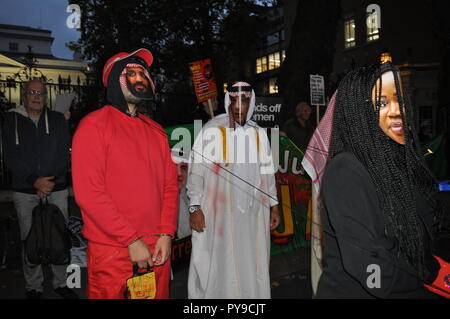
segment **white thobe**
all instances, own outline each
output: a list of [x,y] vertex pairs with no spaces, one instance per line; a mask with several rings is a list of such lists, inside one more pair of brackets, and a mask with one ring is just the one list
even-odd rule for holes
[[[269,264],[270,260],[270,208],[278,203],[274,173],[261,170],[262,162],[267,164],[267,159],[272,157],[266,132],[251,121],[242,127],[237,125],[235,135],[247,133],[249,144],[239,147],[238,154],[246,153],[247,163],[233,163],[231,158],[217,166],[217,158],[211,159],[203,152],[208,144],[202,136],[203,132],[212,127],[228,127],[228,115],[219,115],[206,124],[194,145],[191,159],[195,156],[202,157],[204,163],[190,163],[187,187],[191,205],[201,205],[205,218],[205,231],[200,233],[192,230],[192,250],[188,282],[188,298],[270,298]],[[265,161],[256,155],[257,162],[252,163],[247,162],[251,155],[263,153],[268,154]],[[227,147],[230,148],[231,132],[227,131]],[[273,167],[273,160],[268,165]]]

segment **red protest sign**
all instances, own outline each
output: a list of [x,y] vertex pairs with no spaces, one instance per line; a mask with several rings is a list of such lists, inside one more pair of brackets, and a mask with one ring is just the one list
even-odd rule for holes
[[192,73],[194,85],[198,102],[200,103],[216,97],[218,96],[217,88],[213,74],[212,67],[210,59],[200,61],[192,62],[189,66]]

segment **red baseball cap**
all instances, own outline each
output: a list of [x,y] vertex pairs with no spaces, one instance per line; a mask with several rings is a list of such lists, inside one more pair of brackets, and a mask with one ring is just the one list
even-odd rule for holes
[[149,50],[142,48],[131,53],[123,52],[118,53],[113,56],[106,61],[103,71],[103,78],[102,76],[104,86],[107,87],[108,83],[108,78],[111,71],[116,62],[127,58],[133,56],[137,56],[141,58],[146,62],[148,67],[152,65],[153,59],[152,53]]

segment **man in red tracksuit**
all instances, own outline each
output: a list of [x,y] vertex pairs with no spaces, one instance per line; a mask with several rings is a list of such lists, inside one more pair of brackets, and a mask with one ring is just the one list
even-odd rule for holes
[[177,169],[171,158],[167,137],[162,127],[147,117],[137,112],[136,106],[141,100],[150,98],[154,91],[154,86],[148,72],[153,59],[152,54],[147,49],[140,49],[132,53],[118,53],[108,60],[103,71],[103,82],[107,89],[107,97],[109,104],[88,115],[81,121],[73,139],[72,154],[72,169],[75,198],[81,209],[84,221],[83,233],[88,240],[88,298],[123,298],[127,278],[132,276],[133,263],[137,263],[140,269],[153,265],[156,279],[156,298],[169,298],[170,259],[171,242],[176,228],[178,207]]

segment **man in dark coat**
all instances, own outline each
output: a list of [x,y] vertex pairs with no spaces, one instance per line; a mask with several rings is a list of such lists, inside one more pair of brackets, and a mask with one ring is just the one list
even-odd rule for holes
[[288,119],[283,126],[282,130],[293,142],[298,148],[304,152],[308,145],[310,139],[314,131],[314,127],[310,124],[309,120],[311,113],[311,108],[308,104],[304,102],[300,102],[296,107],[295,118]]
[[[3,127],[3,141],[6,166],[10,169],[12,176],[13,199],[18,216],[21,235],[21,239],[25,240],[30,230],[32,222],[32,209],[39,204],[40,199],[47,198],[48,202],[57,205],[67,220],[68,216],[68,193],[66,177],[69,161],[70,136],[68,126],[63,114],[52,111],[45,107],[47,94],[46,86],[42,80],[33,79],[23,85],[21,94],[25,105],[11,110],[7,115]],[[31,265],[23,253],[23,268],[26,285],[26,294],[28,298],[40,298],[43,291],[43,273],[40,265]],[[77,298],[74,292],[66,286],[66,271],[67,265],[52,265],[53,279],[53,287],[56,293],[67,299]]]

